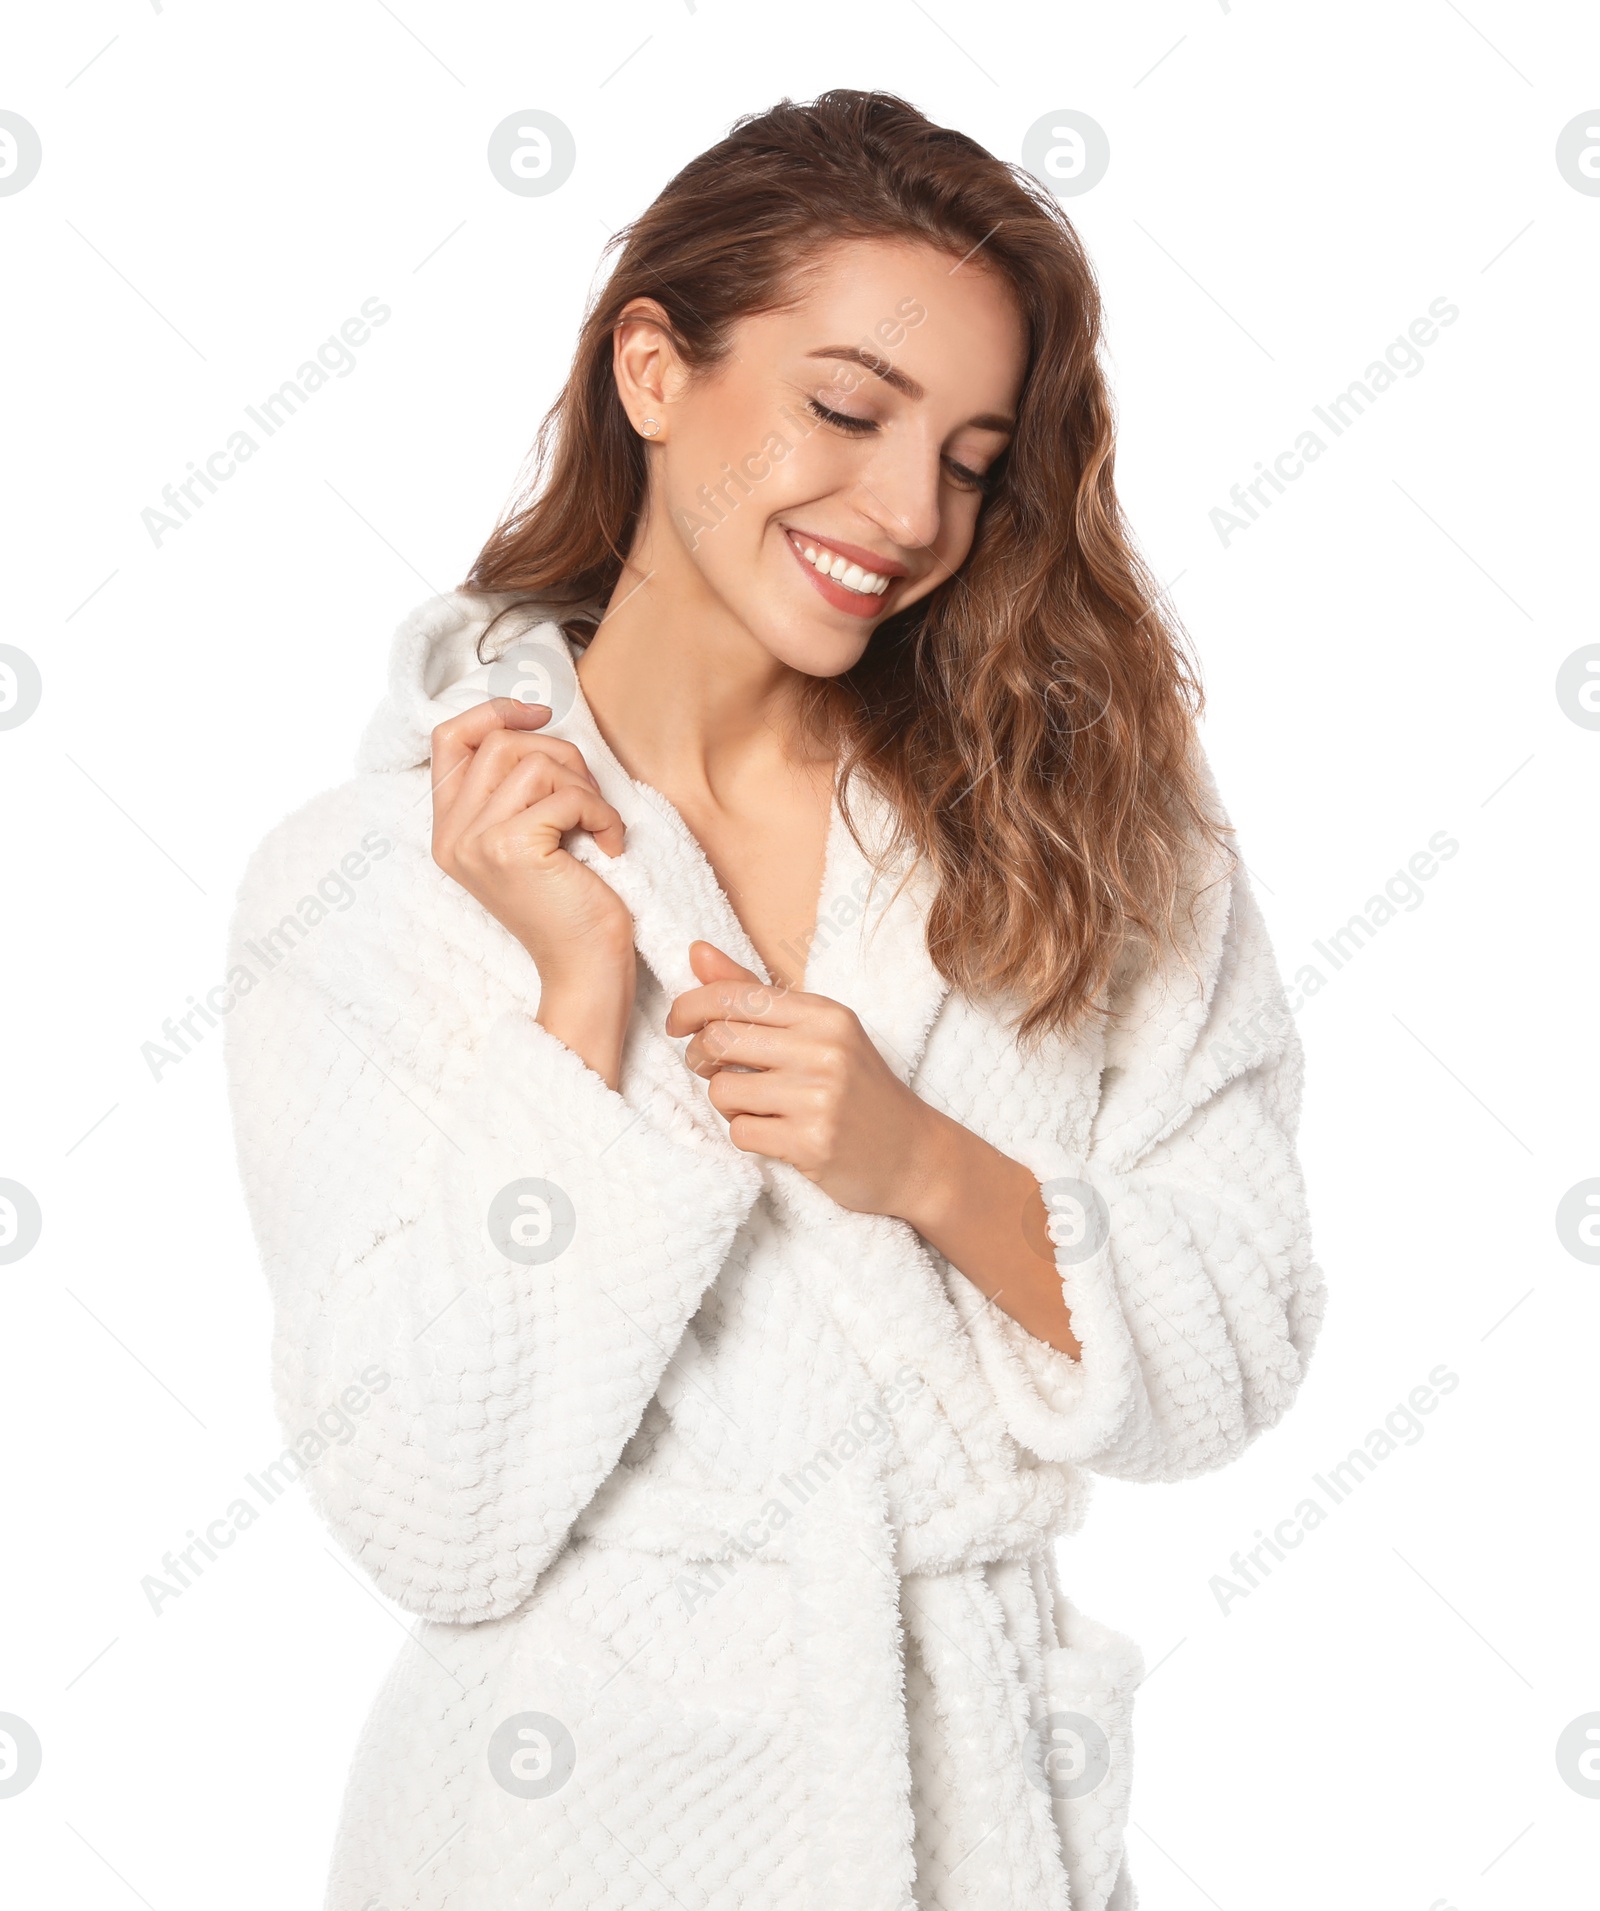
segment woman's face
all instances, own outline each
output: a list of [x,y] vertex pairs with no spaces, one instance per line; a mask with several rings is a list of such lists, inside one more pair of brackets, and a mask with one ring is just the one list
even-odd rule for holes
[[634,561],[729,614],[779,662],[812,676],[836,676],[858,661],[878,623],[931,592],[962,564],[972,544],[986,477],[1006,447],[1026,365],[1026,326],[1007,285],[976,256],[963,263],[921,244],[855,240],[837,243],[807,275],[802,298],[786,310],[742,319],[730,333],[730,353],[712,373],[689,378],[644,306],[618,328],[618,385],[633,421],[656,417],[649,503]]

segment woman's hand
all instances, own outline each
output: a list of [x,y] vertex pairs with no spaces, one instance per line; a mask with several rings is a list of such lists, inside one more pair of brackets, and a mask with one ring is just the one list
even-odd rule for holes
[[608,857],[622,853],[625,828],[572,743],[534,734],[551,716],[548,708],[499,697],[474,707],[433,730],[433,859],[508,929],[531,955],[541,981],[537,1019],[615,1088],[636,979],[632,920],[626,905],[609,885],[561,846],[563,833],[586,829]]
[[1038,1181],[1030,1170],[919,1098],[891,1072],[852,1010],[827,997],[770,987],[708,942],[691,944],[690,963],[702,985],[676,998],[666,1022],[668,1036],[691,1036],[684,1059],[708,1084],[708,1097],[729,1122],[729,1137],[741,1150],[786,1160],[845,1208],[904,1219],[953,1266],[1029,1332],[1076,1360],[1081,1354],[1052,1249],[1042,1253],[1034,1242],[1048,1243],[1048,1220]]
[[676,998],[665,1025],[668,1036],[692,1035],[685,1057],[690,1069],[708,1080],[711,1103],[729,1120],[730,1139],[742,1150],[786,1160],[847,1209],[906,1216],[927,1169],[931,1109],[893,1075],[852,1010],[827,997],[768,986],[713,945],[699,941],[690,947],[691,966],[703,985]]

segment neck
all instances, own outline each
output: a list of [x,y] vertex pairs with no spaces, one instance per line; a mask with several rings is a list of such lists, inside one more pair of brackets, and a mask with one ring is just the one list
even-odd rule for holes
[[682,803],[739,809],[741,788],[752,791],[777,770],[812,775],[828,763],[800,723],[800,697],[809,679],[776,660],[707,588],[676,539],[654,564],[647,549],[631,555],[613,591],[603,620],[577,664],[582,691],[605,740],[629,774]]

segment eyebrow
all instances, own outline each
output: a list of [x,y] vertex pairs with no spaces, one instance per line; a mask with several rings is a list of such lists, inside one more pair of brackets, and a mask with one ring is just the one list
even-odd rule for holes
[[[845,345],[834,345],[817,349],[807,354],[810,358],[835,360],[857,364],[870,371],[893,389],[914,401],[921,400],[925,395],[925,388],[917,381],[885,360],[879,359],[858,348]],[[984,413],[968,421],[970,426],[1006,434],[1013,433],[1016,419],[997,413]]]

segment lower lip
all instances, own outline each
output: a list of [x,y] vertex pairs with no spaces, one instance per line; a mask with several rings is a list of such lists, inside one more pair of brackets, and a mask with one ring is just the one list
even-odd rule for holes
[[866,619],[877,617],[893,587],[894,579],[890,580],[889,588],[881,595],[864,594],[847,589],[838,580],[823,576],[803,555],[792,536],[785,532],[785,541],[810,582],[830,605],[849,614]]

